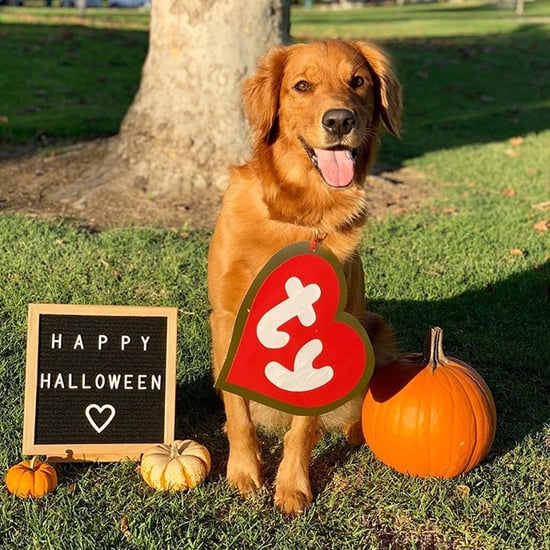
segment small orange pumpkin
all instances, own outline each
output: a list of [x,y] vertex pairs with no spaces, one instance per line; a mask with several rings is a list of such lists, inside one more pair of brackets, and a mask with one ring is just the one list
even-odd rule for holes
[[39,461],[36,456],[29,460],[25,460],[11,467],[6,474],[5,482],[9,492],[23,498],[31,497],[38,498],[54,491],[57,486],[58,482],[57,474],[55,468],[48,463]]
[[362,423],[365,440],[375,455],[383,462],[400,472],[422,477],[429,476],[451,478],[468,471],[480,463],[489,451],[496,433],[496,409],[492,394],[482,377],[470,366],[460,360],[445,356],[442,344],[443,330],[437,326],[429,329],[425,354],[412,354],[399,358],[375,373],[371,380],[362,408]]
[[191,489],[200,484],[209,474],[211,465],[211,459],[209,451],[202,445],[192,440],[177,440],[169,444],[162,444],[147,449],[142,456],[141,463],[141,475],[148,485],[155,489],[175,491]]

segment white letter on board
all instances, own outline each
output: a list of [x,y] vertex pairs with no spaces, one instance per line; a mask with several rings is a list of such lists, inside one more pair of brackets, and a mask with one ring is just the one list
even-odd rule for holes
[[86,383],[86,373],[82,373],[81,380],[81,389],[91,389],[91,386]]
[[139,374],[138,377],[138,390],[145,390],[147,389],[146,385],[146,381],[147,375],[145,374]]
[[131,338],[130,337],[126,335],[122,335],[121,340],[121,351],[125,351],[125,347],[131,342]]
[[68,376],[68,389],[79,389],[78,385],[73,384],[73,377],[72,373],[69,373]]
[[161,390],[161,384],[162,376],[160,375],[151,375],[151,390]]
[[65,387],[65,383],[64,385],[63,377],[61,373],[58,373],[58,374],[55,381],[53,389],[59,389],[57,388],[64,389]]
[[117,390],[119,387],[121,379],[121,374],[109,374],[108,377],[109,382],[109,386],[111,390]]
[[75,350],[78,348],[82,350],[84,349],[84,346],[82,336],[79,334],[78,334],[73,347],[73,350]]
[[40,389],[50,389],[51,379],[51,374],[49,373],[46,375],[45,373],[41,373],[40,376]]
[[143,351],[146,352],[147,350],[148,343],[150,339],[150,336],[144,337],[145,336],[141,336],[141,339],[143,343]]
[[57,347],[58,349],[62,349],[62,333],[56,334],[52,333],[51,345],[51,349],[55,349]]
[[133,390],[133,379],[134,375],[132,374],[125,374],[124,377],[124,389],[127,390]]
[[100,334],[98,337],[98,350],[102,350],[103,345],[107,343],[108,342],[108,338],[106,335]]

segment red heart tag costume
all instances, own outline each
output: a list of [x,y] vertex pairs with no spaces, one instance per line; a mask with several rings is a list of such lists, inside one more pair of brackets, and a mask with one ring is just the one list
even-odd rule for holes
[[328,412],[349,400],[365,388],[374,370],[374,353],[366,332],[356,319],[343,311],[346,303],[347,291],[344,275],[337,259],[328,248],[320,244],[301,242],[286,247],[273,256],[256,277],[244,299],[237,316],[228,353],[215,387],[296,415],[313,415]]

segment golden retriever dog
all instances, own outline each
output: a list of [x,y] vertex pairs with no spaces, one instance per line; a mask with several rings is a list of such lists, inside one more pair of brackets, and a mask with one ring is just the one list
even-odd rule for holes
[[[384,365],[395,356],[394,336],[388,324],[380,317],[366,310],[363,272],[357,249],[366,216],[365,179],[374,161],[383,127],[398,137],[402,105],[401,89],[387,57],[380,49],[367,42],[333,40],[273,49],[258,62],[258,71],[243,84],[243,101],[252,131],[253,148],[250,161],[233,168],[209,250],[208,279],[213,345],[213,375],[217,379],[227,354],[235,319],[242,301],[252,282],[265,263],[280,249],[292,243],[316,240],[329,247],[342,265],[348,285],[347,311],[363,323],[373,344],[377,366]],[[227,480],[244,495],[258,490],[263,484],[257,426],[286,427],[283,455],[275,481],[274,505],[288,515],[303,511],[312,501],[309,467],[312,449],[325,430],[342,430],[353,444],[361,443],[360,415],[363,396],[359,396],[330,412],[315,417],[290,415],[227,392],[222,392],[227,422],[226,429],[229,445]]]

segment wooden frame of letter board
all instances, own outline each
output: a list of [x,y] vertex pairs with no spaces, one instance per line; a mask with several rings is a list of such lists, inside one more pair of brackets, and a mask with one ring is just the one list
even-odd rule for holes
[[23,431],[23,455],[46,455],[47,459],[54,462],[110,462],[124,459],[139,460],[142,453],[148,448],[160,442],[101,444],[35,444],[38,363],[39,359],[39,324],[41,314],[61,315],[148,317],[167,317],[164,434],[164,444],[174,440],[175,422],[176,359],[177,339],[177,307],[81,305],[61,304],[29,304],[28,317],[27,352],[25,386],[24,422]]

